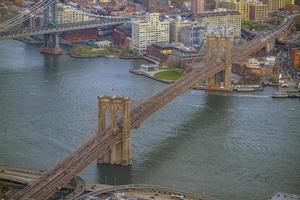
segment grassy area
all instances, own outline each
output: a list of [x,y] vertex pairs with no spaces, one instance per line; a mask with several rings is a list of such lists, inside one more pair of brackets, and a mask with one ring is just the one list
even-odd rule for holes
[[265,28],[265,26],[261,24],[250,21],[242,21],[242,28],[245,28],[251,30],[263,30],[261,29]]
[[174,81],[181,77],[184,73],[185,72],[181,69],[173,68],[172,69],[164,71],[159,72],[154,75],[154,77],[158,79],[165,80]]
[[111,47],[100,48],[96,48],[88,46],[82,46],[82,45],[74,48],[74,52],[76,55],[83,56],[88,56],[95,57],[100,56],[117,55],[119,54],[119,50],[115,48]]
[[126,49],[122,49],[121,52],[121,56],[128,57],[134,57],[138,55],[132,50],[128,48],[124,48]]

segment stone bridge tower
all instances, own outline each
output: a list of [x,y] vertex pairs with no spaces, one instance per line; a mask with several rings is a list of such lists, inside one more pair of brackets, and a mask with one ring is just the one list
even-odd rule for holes
[[[105,153],[98,158],[98,163],[115,164],[124,166],[131,165],[132,160],[131,157],[131,147],[130,124],[130,98],[125,97],[116,97],[100,96],[98,98],[99,110],[98,133],[100,136],[104,134],[104,129],[110,128],[109,134],[115,134],[116,130],[121,129],[122,135],[122,141],[114,146],[112,146],[110,150]],[[122,124],[119,123],[122,121]]]
[[210,64],[214,64],[216,63],[224,66],[224,70],[217,74],[211,77],[210,76],[208,80],[207,79],[208,89],[216,90],[220,90],[231,91],[232,89],[231,82],[232,54],[232,41],[231,37],[222,36],[220,37],[214,36],[211,36],[207,37],[207,63]]

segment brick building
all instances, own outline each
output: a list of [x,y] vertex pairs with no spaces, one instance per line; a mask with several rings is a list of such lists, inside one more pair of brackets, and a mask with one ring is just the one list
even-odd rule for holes
[[290,54],[291,60],[291,64],[294,69],[299,70],[300,70],[300,48],[296,49],[291,49]]
[[131,25],[129,24],[123,24],[123,25],[118,27],[114,29],[112,34],[113,42],[118,46],[124,48],[129,48],[130,46],[130,42],[131,30]]

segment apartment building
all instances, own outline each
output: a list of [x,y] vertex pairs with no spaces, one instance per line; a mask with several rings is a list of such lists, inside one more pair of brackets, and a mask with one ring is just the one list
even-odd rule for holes
[[186,26],[181,29],[180,38],[181,36],[181,41],[184,45],[188,46],[192,46],[197,48],[201,48],[203,43],[203,37],[205,30],[201,25],[197,23],[193,23],[192,25]]
[[192,22],[188,20],[183,20],[179,15],[177,18],[170,21],[170,42],[179,42],[181,41],[180,34],[182,28],[188,26],[189,26],[193,23]]
[[268,8],[268,11],[271,12],[278,10],[283,9],[288,5],[293,5],[295,4],[294,0],[260,0],[264,3],[267,4]]
[[66,23],[70,23],[86,21],[91,20],[89,16],[85,13],[74,8],[68,7],[60,7],[58,11],[58,22],[62,24]]
[[224,37],[231,38],[233,41],[234,37],[234,33],[233,29],[229,27],[229,28],[222,27],[214,25],[209,25],[211,26],[207,26],[207,27],[203,34],[203,42],[206,43],[207,39],[207,37],[213,37],[211,36],[218,37]]
[[167,20],[160,20],[159,15],[159,13],[147,13],[144,19],[142,19],[136,20],[132,22],[132,41],[131,48],[140,54],[145,54],[146,52],[147,46],[156,43],[169,43],[170,35],[170,22]]
[[262,3],[263,2],[257,2],[250,4],[250,11],[249,16],[250,20],[261,21],[262,21],[268,18],[268,7],[267,5]]
[[220,11],[216,10],[218,11],[214,11],[204,12],[202,13],[197,15],[196,20],[197,21],[203,26],[205,27],[210,26],[215,26],[227,28],[232,28],[235,39],[241,36],[241,14],[237,11],[231,11],[233,10],[227,11]]

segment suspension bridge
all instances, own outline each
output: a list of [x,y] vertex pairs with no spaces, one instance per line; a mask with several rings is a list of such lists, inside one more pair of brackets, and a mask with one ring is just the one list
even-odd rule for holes
[[[221,88],[221,80],[225,90],[231,90],[231,63],[244,61],[252,54],[265,48],[267,50],[274,47],[275,40],[286,35],[289,30],[293,27],[295,15],[285,18],[283,24],[279,26],[277,30],[270,34],[264,34],[241,46],[233,48],[230,38],[224,37],[209,37],[207,40],[207,47],[206,64],[203,66],[195,67],[181,78],[148,99],[138,106],[130,110],[129,105],[130,98],[110,97],[99,97],[99,126],[97,135],[89,139],[74,152],[41,176],[38,180],[31,183],[17,194],[11,197],[11,199],[22,200],[30,199],[43,200],[48,199],[61,188],[69,183],[80,172],[97,159],[99,163],[103,163],[127,165],[131,165],[131,143],[130,130],[134,128],[138,128],[142,122],[177,97],[189,90],[202,81],[207,80],[210,88]],[[98,25],[95,21],[91,22],[60,25],[57,23],[56,10],[56,1],[48,0],[44,0],[31,7],[28,12],[22,14],[1,24],[0,25],[0,39],[5,39],[30,35],[36,35],[43,34],[45,38],[44,48],[58,50],[58,33],[68,30],[76,30],[94,26],[119,24],[124,22],[120,19],[100,19]],[[23,22],[39,12],[44,12],[44,26],[28,30],[17,30]],[[107,109],[111,112],[110,119],[105,114]],[[106,125],[106,119],[110,120],[110,124]]]

